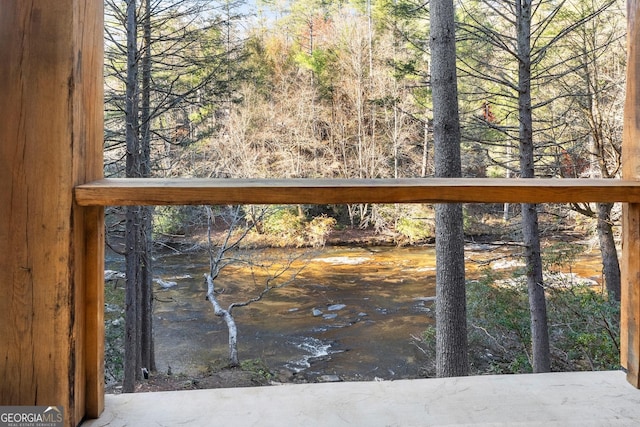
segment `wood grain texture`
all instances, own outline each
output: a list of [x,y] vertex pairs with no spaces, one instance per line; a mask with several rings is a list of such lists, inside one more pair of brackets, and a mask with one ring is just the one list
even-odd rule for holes
[[7,0],[0,2],[0,83],[0,116],[3,122],[0,128],[0,227],[0,317],[0,405],[64,405],[65,425],[78,425],[85,413],[86,380],[85,333],[85,285],[83,213],[73,202],[74,185],[101,177],[102,103],[102,2],[98,0]]
[[640,389],[640,261],[640,204],[628,204],[623,207],[623,243],[621,259],[621,329],[620,339],[621,365],[627,370],[627,380],[636,387]]
[[[70,283],[72,260],[69,251],[71,243],[71,199],[68,195],[72,185],[70,98],[69,81],[72,75],[72,57],[68,49],[71,39],[72,10],[65,1],[42,5],[46,2],[15,0],[2,2],[0,8],[0,54],[3,58],[0,67],[0,94],[0,115],[4,121],[0,131],[2,150],[0,173],[0,215],[3,219],[0,246],[0,287],[3,296],[0,300],[0,312],[3,318],[0,324],[0,402],[5,405],[65,405],[65,418],[70,419],[69,411],[73,409],[73,396],[77,391],[74,382],[75,333],[70,302],[74,297]],[[49,143],[42,145],[42,135],[47,135]]]
[[337,179],[123,179],[104,179],[77,186],[75,192],[77,203],[84,206],[137,205],[253,204],[336,204],[365,202],[376,203],[429,203],[452,202],[485,203],[505,202],[518,203],[619,202],[640,202],[640,182],[600,179],[446,179],[442,178],[410,179],[343,180]]
[[84,361],[86,382],[85,416],[89,418],[96,418],[104,411],[104,346],[105,340],[104,317],[104,252],[105,248],[104,223],[104,207],[99,207],[79,208],[83,222],[84,244],[75,250],[83,250],[81,257],[83,264],[84,286],[77,289],[84,292],[85,322]]
[[[623,208],[623,225],[621,267],[621,341],[620,345],[621,355],[621,364],[627,371],[627,379],[633,385],[640,388],[640,204],[636,201]],[[640,5],[640,0],[628,0],[627,59],[627,82],[624,112],[622,156],[623,178],[627,180],[640,180],[640,85],[638,81],[640,74]]]
[[[78,374],[75,378],[77,388],[84,391],[75,397],[75,422],[79,421],[82,416],[93,418],[98,417],[104,409],[104,219],[104,209],[100,207],[81,208],[74,204],[73,211],[74,244],[72,248],[76,271],[73,285],[76,296],[76,311],[78,319],[78,337],[77,352]],[[104,130],[103,113],[104,109],[103,58],[104,1],[100,0],[72,0],[74,29],[71,50],[75,59],[74,78],[72,97],[73,145],[73,185],[103,178],[103,134]]]

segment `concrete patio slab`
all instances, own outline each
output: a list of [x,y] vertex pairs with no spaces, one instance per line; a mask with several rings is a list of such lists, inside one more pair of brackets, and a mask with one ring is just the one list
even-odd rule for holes
[[460,378],[288,385],[265,387],[106,395],[106,411],[99,419],[84,421],[82,427],[167,426],[328,426],[594,426],[640,426],[640,392],[627,383],[623,371],[481,376]]

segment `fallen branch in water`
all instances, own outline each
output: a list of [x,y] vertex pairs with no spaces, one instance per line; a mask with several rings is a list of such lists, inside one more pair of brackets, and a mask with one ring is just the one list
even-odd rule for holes
[[[238,247],[240,243],[254,226],[255,222],[250,225],[245,225],[241,234],[233,239],[234,232],[240,228],[241,217],[240,206],[235,207],[232,212],[228,230],[221,244],[215,252],[211,232],[212,231],[213,215],[211,208],[207,206],[208,228],[208,247],[210,264],[209,273],[204,274],[205,282],[207,291],[206,298],[212,305],[215,315],[223,318],[227,326],[229,339],[229,358],[230,366],[239,366],[239,361],[237,341],[238,337],[238,329],[233,314],[233,308],[244,307],[259,301],[272,290],[278,289],[293,283],[304,266],[294,269],[292,264],[303,256],[301,255],[291,258],[277,268],[275,272],[269,272],[262,289],[256,296],[244,301],[230,303],[227,309],[223,308],[218,299],[218,295],[224,292],[215,289],[215,281],[219,276],[224,267],[237,260],[226,255],[229,251]],[[251,263],[254,283],[258,281],[253,268],[257,267],[269,271],[268,267]],[[292,274],[287,280],[280,281],[287,272]],[[260,213],[260,218],[264,215],[266,208]]]

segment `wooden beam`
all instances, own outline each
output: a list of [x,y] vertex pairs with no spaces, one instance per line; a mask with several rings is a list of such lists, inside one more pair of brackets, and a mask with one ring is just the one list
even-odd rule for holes
[[635,388],[640,388],[640,281],[640,204],[635,203],[623,205],[623,243],[621,261],[621,329],[620,334],[621,366],[627,371],[627,379]]
[[[621,284],[621,365],[626,369],[628,382],[640,389],[640,202],[631,201],[623,210],[623,226],[621,268],[622,277]],[[627,84],[624,111],[622,160],[623,168],[623,178],[627,180],[640,181],[640,21],[640,0],[628,0],[627,57]]]
[[426,179],[396,179],[354,180],[328,179],[104,179],[77,186],[75,192],[77,204],[84,206],[138,205],[248,204],[337,204],[366,202],[375,203],[441,203],[445,202],[490,203],[499,202],[522,203],[615,202],[619,201],[640,203],[640,182],[602,179],[446,179],[430,178]]
[[82,250],[80,256],[83,261],[84,288],[77,290],[84,291],[85,323],[85,340],[84,344],[86,393],[85,414],[86,418],[96,418],[104,411],[104,346],[105,340],[104,317],[104,252],[105,248],[104,223],[104,207],[89,207],[80,209],[83,222],[82,227],[84,238],[84,244],[76,249],[76,251]]
[[[95,354],[88,354],[85,347],[88,343],[85,326],[88,315],[94,316],[97,306],[85,311],[86,285],[97,286],[103,271],[100,259],[85,264],[85,248],[100,246],[100,234],[85,235],[86,227],[101,227],[100,209],[79,207],[74,204],[73,189],[75,185],[102,177],[103,101],[102,96],[103,0],[3,0],[0,4],[0,98],[0,162],[0,291],[0,405],[47,405],[64,407],[65,425],[78,425],[85,415],[87,405],[100,411],[100,403],[95,393],[87,400],[87,362],[95,363]],[[90,368],[91,375],[98,375],[96,368]]]
[[[104,224],[104,209],[100,207],[80,207],[75,203],[72,208],[75,234],[73,252],[76,267],[81,272],[75,271],[74,288],[77,296],[75,310],[84,314],[80,326],[83,340],[78,347],[83,357],[77,380],[83,382],[77,386],[83,390],[84,407],[79,397],[77,401],[76,415],[95,419],[104,411],[104,342],[105,338],[104,321],[104,251],[105,247]],[[103,57],[104,43],[104,0],[73,0],[74,13],[74,54],[77,59],[76,70],[78,77],[74,83],[73,102],[73,157],[74,183],[78,184],[102,178],[104,165],[103,147],[104,133]]]

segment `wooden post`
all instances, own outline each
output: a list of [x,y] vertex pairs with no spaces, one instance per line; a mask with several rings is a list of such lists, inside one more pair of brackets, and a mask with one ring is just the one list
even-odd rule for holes
[[93,207],[80,207],[74,204],[73,186],[102,177],[103,101],[102,71],[103,51],[103,0],[1,0],[0,8],[0,165],[0,405],[55,405],[64,407],[65,425],[78,425],[85,415],[97,416],[103,407],[101,362],[102,326],[98,325],[102,313],[103,237],[103,209]]
[[[630,203],[623,206],[623,241],[621,271],[622,275],[621,292],[621,365],[626,369],[628,382],[640,389],[640,203]],[[627,73],[627,84],[625,105],[622,155],[623,169],[623,178],[629,180],[640,180],[640,82],[640,23],[636,20],[640,18],[640,0],[628,0],[628,20],[627,43],[628,50]]]

